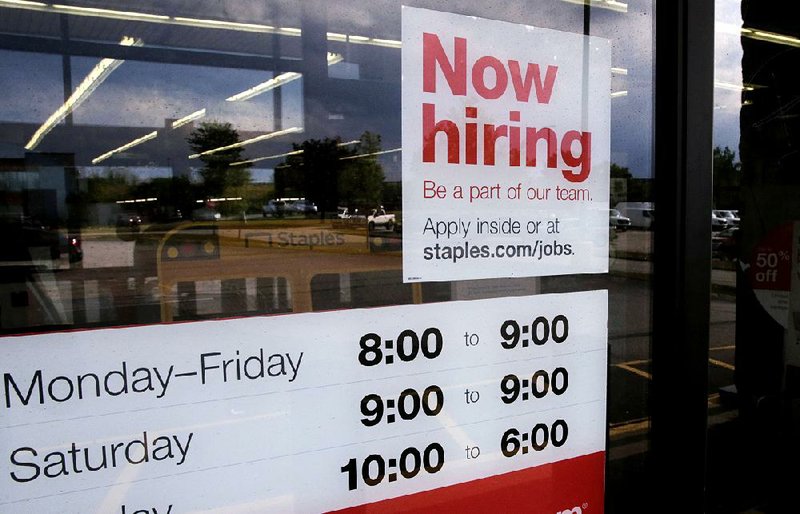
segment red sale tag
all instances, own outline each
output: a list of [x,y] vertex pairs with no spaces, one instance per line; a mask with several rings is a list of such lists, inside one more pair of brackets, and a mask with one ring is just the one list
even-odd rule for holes
[[792,263],[791,256],[793,224],[788,222],[769,232],[757,245],[752,253],[748,275],[751,286],[755,289],[779,291],[789,291],[791,287],[791,273]]

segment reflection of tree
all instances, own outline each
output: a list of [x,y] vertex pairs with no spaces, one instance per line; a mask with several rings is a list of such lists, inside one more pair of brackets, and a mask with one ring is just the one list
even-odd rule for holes
[[146,207],[152,211],[147,213],[155,220],[162,220],[174,217],[178,211],[185,215],[189,214],[195,205],[193,199],[196,195],[195,189],[187,177],[173,177],[169,178],[156,178],[138,185],[134,191],[134,197],[139,198],[158,198],[157,205],[146,204]]
[[741,164],[735,161],[736,156],[734,151],[727,147],[723,148],[716,146],[713,150],[713,186],[714,206],[720,209],[734,209],[739,207],[738,202],[738,193],[741,182]]
[[653,194],[652,190],[653,182],[650,178],[638,178],[633,176],[628,167],[621,166],[615,163],[611,163],[610,168],[610,175],[612,179],[624,179],[626,184],[624,190],[625,198],[619,201],[638,201],[640,202],[653,201]]
[[383,170],[375,155],[370,155],[380,151],[380,136],[367,131],[361,136],[359,144],[355,148],[353,154],[360,157],[345,160],[345,165],[341,173],[339,181],[339,200],[342,204],[368,207],[380,204],[382,199],[382,192],[385,178]]
[[[230,196],[240,192],[243,187],[251,181],[249,165],[230,166],[235,162],[242,161],[243,147],[234,147],[199,156],[199,159],[204,163],[204,167],[200,172],[203,179],[203,191],[206,197]],[[198,154],[219,148],[230,146],[240,142],[239,134],[230,123],[213,121],[203,123],[191,133],[187,140],[193,151]]]
[[277,196],[302,196],[317,204],[322,212],[334,212],[338,205],[373,206],[381,203],[384,180],[384,172],[375,155],[370,155],[380,151],[380,136],[366,131],[356,145],[341,145],[341,139],[307,140],[302,143],[293,145],[293,149],[301,152],[288,157],[284,163],[275,169],[275,188]]
[[126,172],[111,169],[106,176],[96,176],[90,177],[86,180],[88,197],[88,202],[110,203],[131,198],[133,189],[137,183],[137,179]]
[[610,168],[610,174],[611,178],[619,178],[630,179],[632,176],[629,170],[629,168],[621,166],[615,163],[611,163]]

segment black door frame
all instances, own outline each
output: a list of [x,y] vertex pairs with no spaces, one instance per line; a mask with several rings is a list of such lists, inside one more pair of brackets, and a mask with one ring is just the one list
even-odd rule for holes
[[652,421],[650,467],[653,506],[663,512],[701,512],[705,511],[708,359],[711,276],[712,146],[714,53],[714,0],[655,1],[655,117],[654,154],[657,228],[654,232],[654,271],[651,410]]

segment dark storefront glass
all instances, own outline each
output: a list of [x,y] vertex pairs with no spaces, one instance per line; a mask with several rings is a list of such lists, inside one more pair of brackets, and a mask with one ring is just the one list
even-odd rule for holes
[[796,147],[800,138],[797,109],[799,87],[792,71],[800,61],[800,39],[795,21],[799,13],[795,6],[780,7],[752,1],[717,2],[714,179],[714,209],[735,213],[727,228],[715,232],[712,240],[714,289],[712,299],[709,400],[715,404],[709,415],[709,512],[789,512],[797,509],[793,490],[799,479],[796,462],[800,456],[798,357],[798,258],[798,218],[800,214],[797,172],[800,160]]
[[[68,4],[0,1],[0,220],[5,241],[0,269],[0,332],[6,336],[202,320],[607,289],[609,294],[608,440],[606,494],[608,512],[634,511],[646,479],[642,471],[648,452],[651,335],[653,199],[653,2],[611,2],[549,1],[503,3],[414,1],[406,5],[607,38],[611,41],[611,194],[609,273],[408,284],[402,276],[401,2],[247,1],[72,1]],[[714,303],[726,324],[736,311],[726,296]],[[759,154],[771,155],[761,143],[752,143]]]

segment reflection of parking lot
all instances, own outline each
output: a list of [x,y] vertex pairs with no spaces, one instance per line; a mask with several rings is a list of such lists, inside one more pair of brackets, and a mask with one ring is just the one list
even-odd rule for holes
[[[66,322],[111,323],[158,322],[160,295],[165,293],[173,320],[313,310],[323,310],[409,303],[415,294],[407,284],[401,284],[399,239],[388,233],[369,238],[366,229],[332,229],[331,225],[247,223],[247,227],[219,229],[223,264],[217,259],[169,264],[169,287],[160,291],[154,266],[141,277],[130,278],[145,270],[134,262],[135,242],[118,240],[112,233],[85,237],[83,270],[64,270],[42,283],[52,298],[61,299]],[[650,262],[613,258],[609,275],[541,277],[541,293],[596,289],[609,289],[609,380],[608,415],[613,437],[646,430],[651,376],[651,313]],[[712,407],[719,403],[719,388],[733,384],[735,309],[733,298],[718,295],[711,304],[711,349],[709,357],[709,397]],[[425,285],[419,294],[428,301],[448,301],[451,297],[450,284]],[[633,232],[637,237],[625,241],[628,248],[649,238],[649,233]],[[715,280],[727,277],[734,273],[715,270]],[[292,276],[301,270],[304,277]]]

